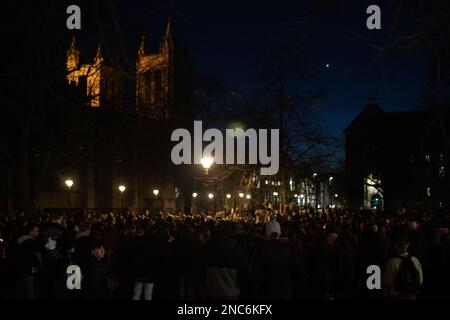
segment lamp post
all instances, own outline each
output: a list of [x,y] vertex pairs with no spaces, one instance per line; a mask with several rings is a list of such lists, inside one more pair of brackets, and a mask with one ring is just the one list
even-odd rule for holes
[[74,183],[73,180],[69,179],[68,178],[65,182],[65,183],[68,188],[68,204],[70,210],[71,208],[71,187],[72,187]]
[[123,185],[120,185],[118,188],[118,189],[120,192],[121,209],[122,211],[124,206],[123,199],[123,194],[126,189],[127,188]]
[[329,188],[330,208],[332,212],[333,210],[333,199],[332,186],[333,176],[330,176],[329,179]]
[[190,210],[193,211],[195,213],[197,210],[197,206],[196,199],[198,195],[195,191],[192,195],[194,204],[194,206],[193,204],[194,210]]
[[248,201],[247,214],[251,213],[249,214],[251,214],[252,204],[250,198],[251,200],[251,196],[252,195],[248,194],[247,193],[246,198]]
[[242,213],[242,202],[244,195],[244,193],[240,192],[238,195],[240,199],[239,204],[239,211],[241,215]]
[[209,157],[206,157],[201,159],[201,163],[205,171],[205,174],[208,175],[208,171],[214,162],[214,159]]
[[[154,189],[153,191],[154,197],[155,195],[155,200],[159,199],[158,198],[159,190],[158,189]],[[161,208],[158,208],[159,211]]]
[[318,174],[317,173],[313,173],[313,180],[315,192],[315,210],[316,214],[317,214],[319,198],[319,189],[320,183],[318,183],[317,178]]
[[226,211],[228,214],[229,206],[229,199],[231,198],[231,194],[226,194],[226,200],[227,198],[226,203]]
[[278,192],[276,191],[273,192],[274,200],[274,208],[276,208],[278,204],[278,197],[277,199],[278,195]]
[[214,194],[213,193],[209,193],[208,195],[208,199],[212,200],[213,198],[214,200],[214,215],[216,212],[216,203],[214,198]]

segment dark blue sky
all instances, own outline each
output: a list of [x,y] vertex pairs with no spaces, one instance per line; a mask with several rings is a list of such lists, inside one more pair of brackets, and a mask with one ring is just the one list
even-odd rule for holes
[[[342,131],[368,102],[368,97],[376,93],[379,104],[385,111],[399,111],[414,109],[422,97],[424,89],[425,59],[420,56],[418,50],[390,50],[385,53],[384,68],[375,60],[376,52],[367,42],[382,46],[392,28],[396,1],[367,1],[359,0],[349,1],[323,0],[293,1],[235,1],[175,0],[168,4],[162,0],[160,5],[146,1],[136,0],[120,3],[119,10],[131,30],[144,33],[155,43],[160,40],[168,15],[173,17],[176,41],[187,44],[193,56],[194,67],[197,72],[216,74],[225,79],[231,86],[244,90],[258,86],[252,67],[255,60],[271,50],[275,44],[285,41],[299,39],[304,32],[315,29],[313,36],[305,44],[305,59],[311,59],[322,67],[307,88],[314,89],[323,89],[326,94],[320,109],[320,117],[331,132],[342,136]],[[371,4],[378,4],[381,9],[382,30],[370,31],[366,28],[366,7]],[[404,7],[399,18],[400,34],[407,34],[415,31],[408,7]],[[133,34],[133,41],[138,44],[139,34]],[[353,35],[364,36],[366,40],[358,39]]]

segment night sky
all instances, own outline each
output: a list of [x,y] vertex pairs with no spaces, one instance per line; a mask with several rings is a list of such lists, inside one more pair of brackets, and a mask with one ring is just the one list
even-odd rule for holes
[[[322,89],[325,93],[318,113],[329,131],[342,137],[342,131],[368,102],[369,97],[376,93],[379,105],[386,111],[399,111],[415,109],[423,97],[426,62],[417,49],[411,50],[402,49],[388,50],[384,57],[384,69],[380,64],[376,52],[367,41],[378,46],[384,44],[392,27],[396,1],[343,1],[330,0],[288,1],[284,0],[272,1],[205,1],[201,0],[183,1],[178,0],[154,2],[135,0],[119,2],[117,10],[128,31],[133,36],[128,40],[138,48],[140,34],[145,33],[154,50],[161,37],[169,15],[173,18],[176,43],[188,46],[193,58],[194,70],[201,73],[218,75],[226,80],[230,86],[243,91],[258,86],[253,66],[256,59],[269,52],[275,45],[291,39],[302,39],[305,33],[314,30],[311,37],[304,44],[305,58],[311,59],[320,66],[319,71],[305,89]],[[367,30],[366,25],[366,7],[372,4],[380,5],[382,15],[382,30]],[[414,28],[408,7],[404,7],[399,19],[400,35],[413,32]],[[368,41],[354,36],[366,37]]]

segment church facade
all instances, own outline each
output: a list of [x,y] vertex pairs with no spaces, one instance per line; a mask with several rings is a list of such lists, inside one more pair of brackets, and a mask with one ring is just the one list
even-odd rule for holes
[[[89,150],[81,161],[74,163],[50,183],[42,193],[36,196],[36,207],[45,209],[58,208],[69,208],[114,209],[129,207],[171,211],[182,210],[189,204],[192,191],[189,184],[191,178],[185,174],[189,169],[173,165],[170,160],[171,141],[170,136],[173,129],[191,123],[191,68],[189,59],[184,51],[175,49],[172,23],[169,19],[157,53],[151,53],[146,50],[145,36],[142,38],[136,57],[135,82],[122,75],[120,65],[117,61],[107,62],[99,46],[93,59],[87,63],[80,63],[80,54],[74,37],[66,55],[66,82],[81,97],[87,112],[94,117],[98,127],[99,141],[89,145]],[[134,86],[134,98],[125,99],[125,87]],[[69,189],[65,183],[69,179],[75,183]]]

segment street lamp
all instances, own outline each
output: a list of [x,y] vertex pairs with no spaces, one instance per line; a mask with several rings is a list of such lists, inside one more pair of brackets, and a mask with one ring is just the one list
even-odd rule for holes
[[214,159],[210,157],[206,157],[201,159],[201,163],[204,169],[205,169],[205,173],[208,174],[208,171],[212,165],[214,161]]
[[71,208],[71,196],[70,191],[71,193],[71,188],[73,185],[74,184],[73,180],[69,179],[68,178],[65,182],[65,183],[68,188],[68,205],[70,210]]
[[193,205],[191,209],[191,214],[196,212],[197,210],[197,204],[196,199],[198,195],[195,191],[192,195],[193,199]]
[[251,197],[250,193],[249,195],[248,193],[246,196],[246,199],[250,199]]
[[278,204],[278,200],[277,202],[278,198],[277,200],[278,194],[279,193],[275,191],[273,192],[274,200],[274,206],[276,207]]
[[321,208],[320,207],[318,203],[319,199],[319,191],[320,181],[319,183],[316,179],[317,177],[317,173],[313,173],[313,179],[315,195],[315,210],[317,214],[317,209]]
[[154,188],[153,193],[155,196],[156,198],[158,196],[159,192],[159,190],[157,189],[155,189]]
[[331,191],[332,187],[332,182],[334,178],[332,177],[334,176],[330,176],[329,179],[329,183],[330,187],[329,185],[330,191],[329,189],[330,195],[330,208],[332,209],[334,208],[333,203],[333,197],[331,195],[332,189]]
[[69,189],[70,190],[74,183],[73,180],[68,179],[68,180],[65,181],[65,183]]
[[231,197],[231,194],[227,194],[226,197],[228,199],[232,198]]
[[127,188],[123,185],[120,185],[118,188],[118,189],[120,192],[121,210],[122,208],[122,211],[124,206],[123,203],[123,194],[126,189]]
[[209,193],[208,196],[209,199],[213,199],[214,197],[215,196],[211,193]]
[[245,194],[241,192],[238,194],[238,195],[240,199],[239,202],[239,211],[242,215],[242,200]]
[[299,199],[300,197],[300,203],[303,207],[305,204],[305,199],[304,201],[305,195],[304,194],[300,194]]

